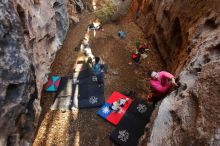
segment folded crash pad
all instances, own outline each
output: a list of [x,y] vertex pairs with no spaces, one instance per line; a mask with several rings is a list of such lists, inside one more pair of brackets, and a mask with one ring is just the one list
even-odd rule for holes
[[131,105],[116,128],[111,134],[110,137],[113,141],[114,142],[122,146],[136,146],[138,142],[139,139],[144,132],[145,126],[149,121],[153,110],[153,105],[149,104],[142,100],[138,100],[136,99]]
[[45,86],[46,89],[44,90],[51,92],[57,91],[57,90],[59,86],[61,77],[57,76],[51,76],[48,80],[48,81]]
[[81,108],[86,108],[99,107],[103,105],[105,101],[104,94],[104,88],[103,86],[99,86],[97,82],[97,79],[93,79],[96,77],[94,76],[90,76],[86,78],[82,78],[74,82],[74,81],[75,80],[70,77],[62,77],[59,89],[58,89],[54,103],[51,107],[52,110],[59,109],[71,109],[72,107]]
[[71,76],[67,76],[65,77],[61,77],[60,84],[55,97],[55,100],[52,106],[51,105],[51,110],[62,109],[70,109],[72,106],[72,97],[73,91],[72,84],[73,80]]
[[112,111],[111,108],[111,104],[116,101],[117,101],[121,98],[125,99],[128,98],[124,95],[123,95],[118,92],[113,92],[113,93],[108,99],[104,106],[102,106],[102,108],[98,111],[98,115],[105,119],[111,123],[115,125],[117,125],[127,110],[130,105],[131,105],[132,101],[130,98],[129,99],[125,104],[120,110],[116,112],[117,111]]

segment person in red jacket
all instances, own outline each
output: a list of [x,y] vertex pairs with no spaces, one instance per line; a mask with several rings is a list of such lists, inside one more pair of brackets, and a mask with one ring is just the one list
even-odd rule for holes
[[158,72],[152,71],[151,74],[150,86],[152,91],[153,92],[148,95],[148,101],[152,101],[156,102],[166,95],[170,90],[173,85],[176,86],[177,86],[177,85],[175,81],[175,77],[171,74],[168,72],[164,71]]

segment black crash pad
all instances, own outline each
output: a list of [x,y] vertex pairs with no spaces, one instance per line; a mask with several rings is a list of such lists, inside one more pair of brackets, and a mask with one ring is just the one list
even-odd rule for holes
[[79,108],[83,108],[98,107],[103,105],[105,101],[104,94],[104,88],[103,86],[99,86],[97,82],[94,82],[87,78],[87,82],[86,83],[86,79],[83,83],[75,84],[73,90],[74,88],[73,101],[73,106]]
[[94,74],[92,70],[90,69],[87,69],[83,70],[79,72],[74,72],[73,74],[73,78],[76,79],[81,79],[86,78],[90,76],[93,76]]
[[131,105],[120,122],[119,123],[114,131],[112,132],[110,137],[113,142],[122,146],[136,146],[138,142],[139,139],[144,132],[145,126],[149,121],[153,110],[153,105],[147,104],[145,101],[139,100],[136,99]]
[[84,83],[91,84],[99,84],[97,83],[97,79],[96,75],[91,75],[89,76],[84,78],[74,79],[73,80],[73,84],[86,84]]
[[73,85],[73,92],[74,94],[78,94],[81,98],[90,96],[104,94],[104,88],[103,86],[99,87],[98,84],[92,84],[82,83],[84,84],[79,84]]
[[89,108],[100,107],[104,104],[105,100],[104,96],[102,95],[98,95],[94,96],[90,96],[82,98],[76,97],[78,96],[74,97],[73,102],[73,107],[80,108]]
[[77,72],[79,72],[90,68],[89,63],[88,63],[84,61],[78,61],[76,64],[74,71]]
[[62,76],[60,85],[58,89],[54,103],[51,107],[51,110],[60,109],[71,109],[72,107],[81,108],[86,108],[99,107],[103,105],[105,101],[104,94],[104,88],[103,86],[99,86],[97,82],[97,79],[93,79],[96,77],[94,76],[89,76],[86,78],[81,78],[77,80],[79,81],[74,83],[74,79],[73,79],[70,77],[63,77]]
[[72,84],[73,80],[71,76],[66,76],[68,77],[61,77],[60,85],[59,85],[56,95],[56,97],[71,96],[72,94]]

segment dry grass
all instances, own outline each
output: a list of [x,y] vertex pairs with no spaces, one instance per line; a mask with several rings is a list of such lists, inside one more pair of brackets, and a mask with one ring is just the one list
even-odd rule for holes
[[99,18],[102,22],[103,23],[104,23],[110,20],[111,17],[117,9],[117,5],[111,0],[104,0],[100,6],[101,7],[93,12],[96,18]]

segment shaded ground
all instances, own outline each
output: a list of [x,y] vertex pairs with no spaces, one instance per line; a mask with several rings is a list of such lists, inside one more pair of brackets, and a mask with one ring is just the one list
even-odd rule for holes
[[[96,37],[90,37],[91,41],[90,41],[93,52],[96,56],[101,56],[104,61],[109,65],[109,72],[105,78],[105,99],[114,91],[134,90],[139,93],[139,97],[144,98],[146,97],[147,72],[150,69],[161,70],[163,67],[162,62],[156,50],[150,49],[147,59],[143,60],[141,64],[129,64],[130,60],[131,52],[134,51],[136,39],[138,39],[146,42],[144,35],[138,27],[133,22],[128,19],[124,19],[123,21],[104,25],[105,32],[98,32]],[[98,108],[69,111],[50,111],[49,107],[53,104],[54,94],[43,93],[41,106],[42,105],[43,110],[38,130],[36,134],[36,138],[33,145],[35,146],[40,145],[56,145],[63,146],[61,145],[80,146],[108,146],[113,145],[109,139],[109,136],[114,127],[114,126],[100,118],[97,114]],[[89,13],[82,16],[80,23],[76,27],[70,28],[68,35],[62,48],[58,53],[52,67],[52,74],[61,76],[72,75],[77,56],[77,52],[73,49],[78,46],[86,31],[87,26],[91,17]],[[126,32],[126,39],[118,39],[117,32],[122,29]],[[116,76],[111,73],[116,71],[120,74]],[[92,31],[89,36],[93,36]]]

